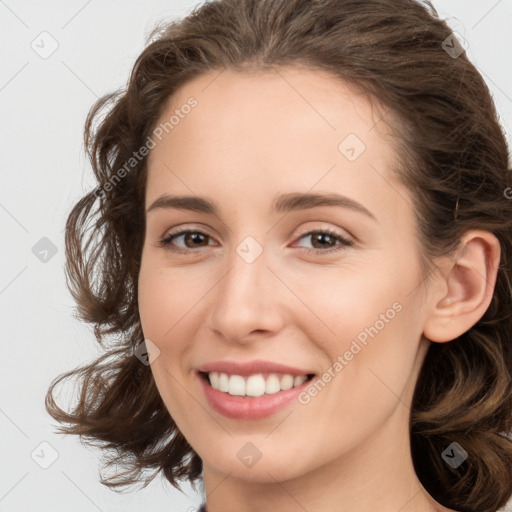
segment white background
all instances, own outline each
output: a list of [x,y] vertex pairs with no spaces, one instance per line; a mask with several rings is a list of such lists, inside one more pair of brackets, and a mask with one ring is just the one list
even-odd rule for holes
[[[1,47],[0,102],[2,130],[0,140],[2,184],[0,191],[0,222],[2,237],[2,264],[0,268],[1,347],[0,368],[0,511],[8,512],[170,511],[187,511],[202,501],[185,483],[183,495],[158,477],[145,490],[118,495],[99,483],[98,472],[101,452],[83,447],[75,436],[65,436],[55,433],[55,425],[44,409],[44,397],[50,381],[59,374],[90,361],[99,353],[91,330],[73,318],[74,303],[65,285],[63,231],[66,217],[75,202],[95,184],[83,152],[82,134],[85,117],[95,99],[124,85],[134,62],[144,46],[145,38],[157,20],[179,18],[187,14],[195,4],[189,0],[100,1],[96,0],[48,1],[44,2],[0,0],[0,27]],[[467,54],[483,75],[492,92],[509,140],[512,123],[512,77],[510,52],[512,48],[512,2],[508,0],[437,0],[434,4],[453,29],[468,41]],[[41,442],[48,442],[58,454],[57,460],[47,469],[40,468],[30,456]],[[48,59],[42,59],[30,45],[44,30],[58,42],[58,48]],[[42,237],[48,237],[57,248],[56,255],[43,264],[32,252],[32,248]],[[52,451],[42,446],[46,458]]]

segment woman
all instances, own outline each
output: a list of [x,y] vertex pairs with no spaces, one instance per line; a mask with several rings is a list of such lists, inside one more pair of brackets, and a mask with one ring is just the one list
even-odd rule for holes
[[[163,28],[137,60],[126,91],[101,99],[90,112],[84,136],[99,186],[73,208],[66,227],[67,267],[70,285],[83,320],[94,323],[99,342],[113,336],[114,344],[100,359],[53,382],[47,396],[47,410],[69,432],[118,450],[110,464],[124,465],[125,471],[102,482],[112,487],[135,484],[147,468],[162,472],[176,488],[181,479],[203,486],[208,512],[277,510],[284,511],[495,511],[510,499],[512,474],[511,314],[512,184],[507,145],[488,89],[458,41],[430,4],[407,0],[219,0],[196,9],[189,17]],[[65,413],[52,399],[53,386],[68,376],[80,377],[83,391],[75,410]],[[112,108],[97,126],[93,123],[108,104]]]

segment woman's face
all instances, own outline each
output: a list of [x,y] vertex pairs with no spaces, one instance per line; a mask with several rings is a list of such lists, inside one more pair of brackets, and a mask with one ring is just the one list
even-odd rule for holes
[[[276,72],[244,74],[226,70],[201,76],[180,89],[162,114],[159,125],[175,118],[157,132],[149,157],[146,202],[146,232],[139,282],[139,304],[143,331],[154,361],[150,364],[159,392],[180,430],[203,461],[206,469],[252,481],[267,482],[291,479],[364,453],[376,460],[388,460],[407,440],[412,392],[429,343],[422,335],[426,306],[410,193],[391,177],[394,153],[380,119],[383,114],[341,81],[312,70],[281,68]],[[218,369],[212,380],[225,391],[213,389],[200,370]],[[161,199],[184,195],[191,199],[179,203]],[[337,204],[327,202],[327,195],[342,195]],[[314,199],[300,199],[301,194],[314,194]],[[306,374],[315,374],[314,379],[302,382]],[[222,366],[225,362],[243,366]],[[254,361],[269,363],[259,367]],[[191,234],[176,234],[187,229]]]

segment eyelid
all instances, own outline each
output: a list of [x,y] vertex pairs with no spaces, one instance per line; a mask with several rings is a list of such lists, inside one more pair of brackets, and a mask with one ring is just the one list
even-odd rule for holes
[[338,226],[334,226],[331,224],[324,221],[316,221],[316,225],[314,221],[312,222],[308,222],[305,224],[313,224],[313,226],[305,229],[301,227],[298,237],[303,236],[312,232],[329,232],[334,235],[338,236],[347,240],[349,239],[354,241],[358,240],[351,232],[344,228]]
[[[299,239],[306,235],[317,232],[328,232],[333,235],[341,238],[348,242],[349,241],[355,242],[358,239],[346,230],[342,230],[348,235],[348,237],[343,234],[338,232],[336,228],[332,228],[324,225],[310,228],[300,232],[298,235],[295,235],[295,239]],[[202,232],[212,238],[216,238],[208,232],[208,228],[201,224],[181,224],[175,227],[167,229],[161,238],[163,239],[168,238],[173,235],[182,234],[183,231],[195,231]]]
[[195,231],[202,232],[206,234],[212,238],[215,238],[210,233],[208,227],[202,224],[180,224],[174,227],[166,229],[162,238],[167,238],[172,235],[181,233],[184,231]]

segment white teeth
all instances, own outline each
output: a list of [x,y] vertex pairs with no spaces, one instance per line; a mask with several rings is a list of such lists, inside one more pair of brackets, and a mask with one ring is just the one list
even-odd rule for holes
[[212,387],[216,388],[214,389],[219,389],[219,376],[218,372],[211,372],[209,375],[210,380]]
[[245,394],[248,396],[258,397],[264,394],[266,389],[266,385],[265,380],[262,375],[250,375],[247,380]]
[[219,391],[228,392],[229,388],[229,379],[227,374],[223,373],[219,375],[218,386]]
[[293,386],[295,387],[300,385],[307,380],[307,376],[296,376],[294,379],[294,381]]
[[280,384],[281,390],[287,390],[293,388],[294,378],[292,375],[284,375],[281,377]]
[[267,394],[271,394],[279,392],[281,390],[279,378],[275,374],[271,374],[266,380],[265,393]]
[[231,375],[221,372],[209,372],[208,374],[211,386],[215,389],[224,392],[237,396],[245,396],[258,397],[267,394],[272,394],[302,385],[307,379],[307,375],[295,376],[288,374],[270,374],[265,378],[263,374],[255,374],[248,377],[244,377],[239,375]]
[[244,396],[245,394],[245,382],[244,378],[238,375],[231,375],[229,378],[229,386],[228,390],[229,394],[233,395]]

